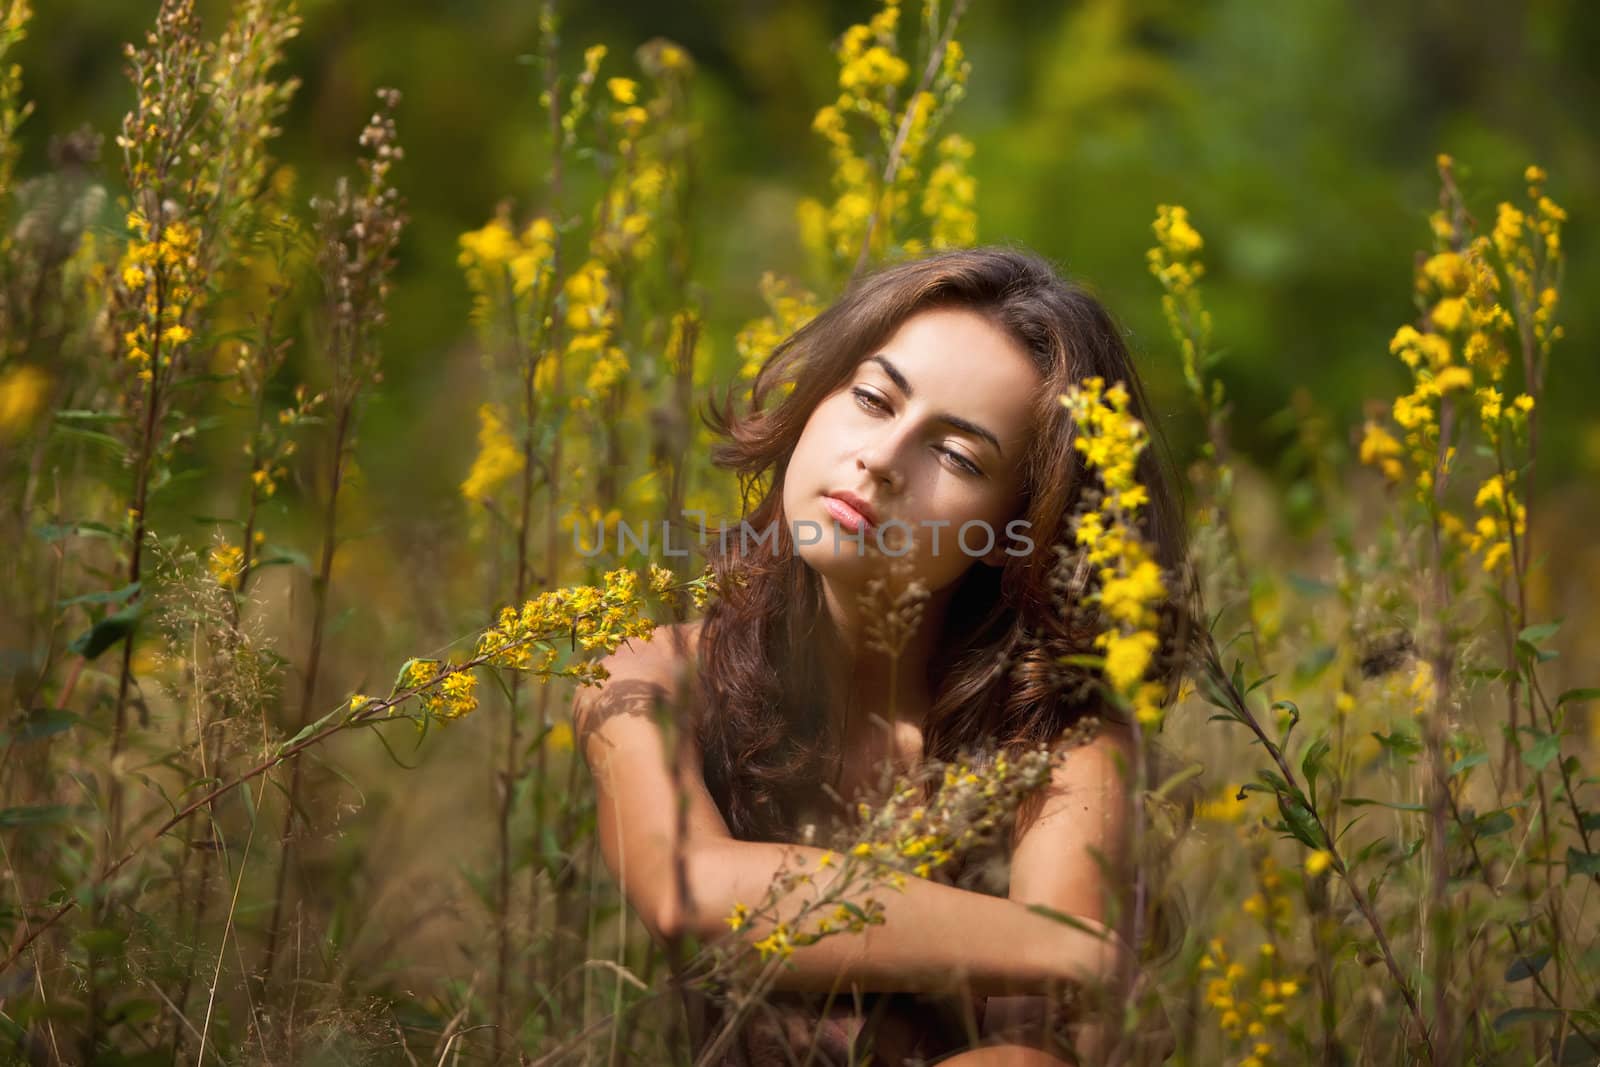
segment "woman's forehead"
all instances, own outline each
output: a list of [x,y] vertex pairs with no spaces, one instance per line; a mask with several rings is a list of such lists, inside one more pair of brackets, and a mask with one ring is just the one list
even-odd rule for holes
[[938,410],[970,418],[987,415],[999,437],[1025,437],[1041,375],[1019,342],[980,314],[963,309],[938,309],[921,312],[905,320],[886,341],[865,353],[856,372],[885,376],[903,393]]

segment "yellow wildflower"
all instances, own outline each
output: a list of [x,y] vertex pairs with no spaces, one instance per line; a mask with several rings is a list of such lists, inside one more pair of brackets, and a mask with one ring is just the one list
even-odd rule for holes
[[786,959],[792,955],[794,946],[790,931],[786,923],[779,923],[771,934],[755,943],[754,947],[758,950],[763,961],[774,954]]
[[479,450],[468,476],[461,484],[460,493],[469,503],[480,504],[490,500],[504,483],[523,470],[525,457],[508,431],[500,412],[494,404],[485,403],[479,407]]
[[17,364],[0,372],[0,441],[15,437],[28,426],[43,407],[50,381],[44,371],[31,364]]
[[477,708],[476,690],[477,678],[475,672],[429,659],[414,659],[408,663],[401,680],[401,687],[415,690],[425,713],[434,720],[443,723],[463,717]]
[[1434,326],[1443,331],[1450,332],[1459,328],[1465,318],[1466,304],[1462,298],[1452,297],[1441,300],[1437,303],[1430,314],[1430,320]]
[[1166,594],[1163,576],[1136,528],[1137,511],[1148,499],[1136,476],[1137,460],[1148,443],[1144,425],[1129,413],[1130,395],[1121,382],[1106,386],[1102,378],[1090,377],[1060,398],[1074,418],[1074,448],[1083,455],[1085,466],[1097,475],[1105,491],[1099,506],[1078,516],[1075,541],[1086,550],[1087,561],[1095,568],[1100,583],[1090,598],[1098,604],[1109,627],[1096,637],[1095,646],[1105,651],[1105,674],[1114,691],[1126,702],[1140,722],[1152,724],[1159,720],[1165,687],[1144,677],[1159,645],[1157,608]]
[[1174,258],[1183,258],[1198,252],[1203,246],[1203,239],[1189,222],[1186,207],[1162,204],[1157,207],[1158,217],[1153,226],[1157,239],[1165,251]]
[[1473,382],[1471,373],[1467,368],[1459,366],[1451,366],[1443,369],[1434,377],[1434,387],[1441,395],[1456,390],[1471,388]]
[[1378,466],[1389,482],[1398,482],[1403,472],[1399,459],[1401,447],[1398,441],[1376,422],[1369,419],[1364,425],[1359,457],[1361,464]]
[[637,88],[637,83],[629,78],[613,77],[606,80],[607,88],[613,100],[617,103],[623,105],[632,105],[636,102]]
[[552,726],[546,738],[546,745],[554,752],[569,752],[573,750],[575,741],[573,728],[571,723],[565,720],[560,720]]
[[229,543],[213,547],[209,554],[207,564],[209,573],[223,587],[231,589],[237,588],[243,571],[243,550],[239,546]]
[[1236,789],[1229,787],[1224,789],[1213,798],[1196,804],[1195,817],[1199,820],[1230,823],[1241,821],[1249,811],[1247,801],[1240,799]]

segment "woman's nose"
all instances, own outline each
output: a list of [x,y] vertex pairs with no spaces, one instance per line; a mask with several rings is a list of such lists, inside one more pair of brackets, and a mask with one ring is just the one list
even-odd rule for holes
[[897,438],[890,436],[874,442],[858,454],[857,465],[885,487],[885,493],[897,493],[903,484],[897,452]]

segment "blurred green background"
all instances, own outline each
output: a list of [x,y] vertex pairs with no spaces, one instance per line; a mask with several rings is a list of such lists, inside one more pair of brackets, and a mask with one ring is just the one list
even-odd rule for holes
[[[1576,0],[1513,5],[1466,0],[1409,3],[1096,0],[1080,3],[992,0],[973,4],[959,34],[974,65],[970,93],[948,126],[975,141],[981,241],[1025,243],[1095,287],[1127,327],[1177,454],[1190,455],[1198,435],[1144,259],[1156,203],[1182,202],[1207,240],[1207,289],[1239,446],[1283,479],[1293,478],[1291,399],[1300,389],[1332,417],[1340,442],[1361,422],[1363,398],[1395,396],[1407,380],[1386,342],[1411,317],[1411,253],[1428,246],[1427,214],[1437,202],[1436,152],[1454,154],[1470,207],[1487,230],[1499,199],[1520,199],[1525,164],[1547,167],[1550,195],[1568,209],[1568,270],[1541,453],[1544,478],[1580,485],[1600,471],[1600,417],[1583,400],[1600,388],[1594,341],[1600,165],[1591,117],[1600,111],[1600,22]],[[306,0],[291,65],[302,80],[277,147],[308,198],[345,171],[377,86],[401,88],[400,133],[408,155],[398,175],[410,215],[386,345],[387,389],[365,424],[362,463],[374,485],[450,494],[472,459],[477,359],[467,324],[468,296],[455,263],[457,235],[482,224],[505,197],[524,215],[537,211],[546,152],[534,85],[537,5],[523,0]],[[634,3],[568,5],[562,43],[569,72],[584,46],[602,40],[612,48],[601,76],[634,74],[631,47],[660,35],[689,48],[699,66],[693,107],[703,126],[696,274],[706,290],[715,351],[731,375],[733,332],[761,310],[756,280],[766,268],[808,279],[792,211],[799,195],[825,193],[829,165],[810,116],[833,95],[828,42],[874,8],[865,2]],[[109,137],[130,101],[120,46],[139,37],[155,15],[154,0],[44,0],[17,58],[38,111],[23,129],[22,176],[45,166],[46,138],[88,124],[108,137],[99,168],[110,186],[121,187],[120,164]],[[420,471],[406,467],[401,439],[430,434],[440,462]],[[214,33],[226,3],[201,3]]]

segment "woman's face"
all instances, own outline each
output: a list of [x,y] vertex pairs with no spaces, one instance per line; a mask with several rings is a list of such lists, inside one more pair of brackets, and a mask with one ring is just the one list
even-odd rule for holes
[[[879,572],[882,561],[873,559],[879,534],[889,554],[899,554],[908,530],[884,524],[895,518],[911,528],[914,572],[932,593],[954,582],[979,558],[1002,563],[1008,546],[1014,553],[1027,546],[1007,536],[1007,524],[1016,518],[1021,504],[1021,461],[1031,431],[1032,407],[1042,379],[1023,350],[1012,338],[977,313],[964,309],[942,308],[922,311],[907,319],[888,340],[859,363],[851,377],[817,406],[806,424],[786,471],[782,501],[800,557],[823,576],[853,582]],[[862,531],[866,549],[857,552],[851,511],[830,498],[841,494],[859,497],[877,524]]]

